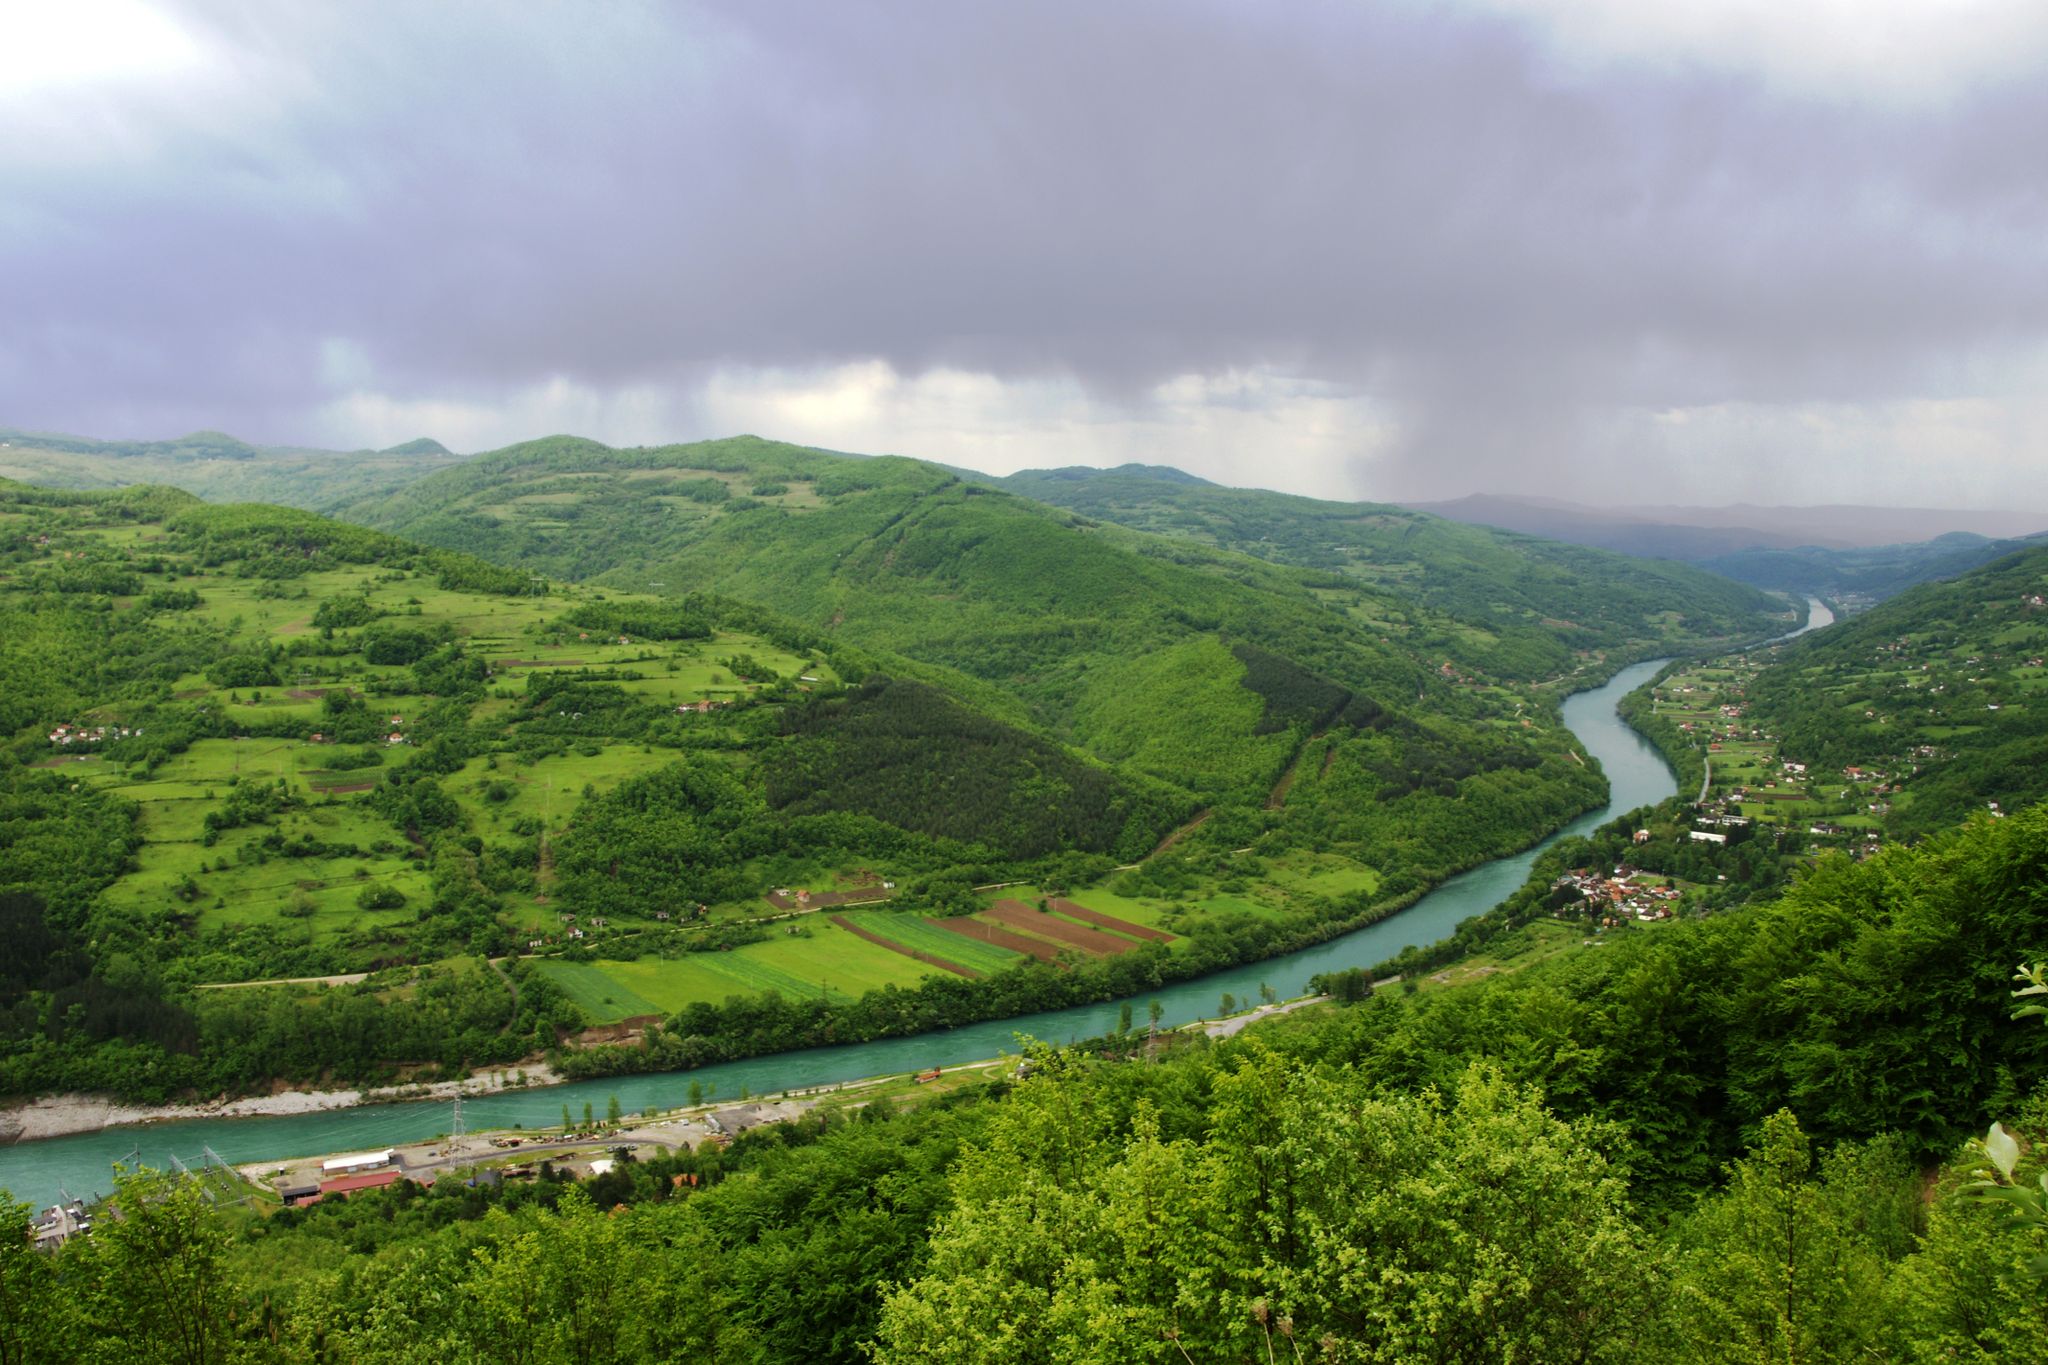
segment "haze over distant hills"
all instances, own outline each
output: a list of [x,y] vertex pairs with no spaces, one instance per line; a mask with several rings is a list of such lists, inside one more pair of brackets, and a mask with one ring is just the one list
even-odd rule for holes
[[1468,523],[1481,524],[1644,556],[1698,561],[1742,550],[1813,547],[1840,549],[1923,542],[1951,532],[1965,532],[1992,539],[2020,538],[2048,531],[2048,511],[1893,508],[1855,505],[1769,506],[1750,504],[1704,507],[1647,504],[1600,507],[1560,500],[1481,493],[1449,501],[1404,503],[1408,507]]
[[461,459],[436,440],[423,437],[382,450],[337,451],[301,446],[257,446],[220,431],[200,431],[172,440],[114,441],[76,435],[0,427],[0,477],[68,488],[106,488],[148,484],[172,485],[211,501],[260,501],[315,510],[347,498],[375,496]]
[[1560,500],[1477,494],[1447,502],[1411,504],[1415,509],[1475,525],[1492,526],[1648,558],[1685,561],[1758,587],[1841,598],[1881,600],[1916,584],[1953,578],[2027,547],[2048,531],[2048,512],[1851,506],[1775,507],[1746,504],[1711,507],[1652,505],[1600,508]]

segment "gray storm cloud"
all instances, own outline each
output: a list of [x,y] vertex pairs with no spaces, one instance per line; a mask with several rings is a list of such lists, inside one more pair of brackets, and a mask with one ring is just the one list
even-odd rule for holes
[[205,58],[183,75],[62,90],[53,107],[0,102],[0,261],[0,422],[142,436],[202,425],[291,440],[340,389],[368,384],[395,398],[480,401],[541,383],[688,388],[722,367],[824,367],[878,359],[906,376],[944,367],[1019,381],[1073,379],[1104,403],[1137,405],[1169,378],[1262,367],[1366,394],[1395,420],[1379,478],[1402,492],[1603,458],[1597,434],[1617,413],[1785,404],[1857,405],[1973,397],[2048,335],[2048,84],[2011,73],[1928,103],[1805,92],[1727,67],[1558,63],[1527,19],[1417,5],[1039,4],[661,7],[197,7],[171,11]]

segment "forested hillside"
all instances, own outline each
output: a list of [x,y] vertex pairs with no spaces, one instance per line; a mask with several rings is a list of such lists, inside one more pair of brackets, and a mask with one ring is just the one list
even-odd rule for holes
[[1832,779],[1876,780],[1887,787],[1873,811],[1894,835],[1916,835],[1944,828],[1991,803],[2006,812],[2048,796],[2048,546],[2019,552],[1954,580],[1917,587],[1865,613],[1784,646],[1751,686],[1753,713],[1780,734],[1785,755]]
[[[1107,768],[924,681],[889,678],[877,657],[731,602],[597,593],[281,507],[209,505],[168,489],[65,493],[0,482],[0,906],[4,906],[0,1091],[93,1087],[139,1096],[392,1076],[544,1057],[606,1003],[574,996],[592,960],[647,966],[641,985],[673,1008],[817,982],[812,959],[839,960],[841,1003],[880,985],[914,986],[934,970],[818,918],[771,941],[774,887],[862,888],[885,874],[961,887],[1057,866],[1068,881],[1144,855],[1195,806],[1177,786]],[[333,985],[241,986],[245,982],[330,976]]]
[[[579,586],[280,507],[210,505],[166,489],[71,493],[0,484],[0,715],[11,1000],[0,1086],[10,1093],[89,1087],[135,1096],[425,1076],[550,1057],[570,1071],[682,1064],[1096,999],[1315,942],[1389,912],[1455,870],[1533,840],[1600,795],[1544,694],[1423,664],[1266,566],[1200,552],[1194,567],[920,465],[839,460],[901,486],[787,522],[816,536],[774,544],[761,513],[723,520],[753,562],[674,581],[744,590],[826,620],[807,625],[705,591],[658,596]],[[1020,924],[990,883],[1079,896],[1089,909]],[[637,1049],[577,1051],[579,1026],[628,1019],[645,1035]],[[901,528],[896,538],[859,534],[877,516]],[[837,574],[777,572],[838,559]]]
[[0,1339],[25,1361],[146,1358],[180,1339],[216,1358],[370,1362],[425,1359],[862,1361],[1231,1360],[1434,1361],[2033,1361],[2048,1353],[2041,1230],[1960,1192],[1991,1165],[1958,1144],[1997,1119],[2029,1146],[1993,1154],[2029,1185],[2048,1131],[2048,1033],[2013,1013],[2011,962],[2048,951],[2048,921],[2034,889],[2048,876],[2048,810],[2034,809],[1858,864],[1836,857],[1775,904],[1603,937],[1468,986],[1390,991],[1216,1043],[1117,1034],[1080,1049],[1034,1049],[1030,1073],[900,1113],[880,1102],[589,1175],[402,1184],[300,1209],[206,1201],[204,1185],[134,1180],[91,1236],[41,1260],[13,1241]]
[[1461,522],[1386,504],[1332,502],[1261,490],[1220,487],[1167,468],[1126,466],[1108,470],[1077,468],[1023,471],[995,481],[1007,489],[1105,521],[1198,542],[1371,585],[1488,629],[1530,655],[1524,668],[1567,669],[1572,651],[1593,648],[1624,650],[1650,643],[1660,652],[1690,648],[1704,638],[1738,638],[1759,628],[1759,615],[1780,610],[1779,604],[1716,574],[1667,560],[1643,559]]

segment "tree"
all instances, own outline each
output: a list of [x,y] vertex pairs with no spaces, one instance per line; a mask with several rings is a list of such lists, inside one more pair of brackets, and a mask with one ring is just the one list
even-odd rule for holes
[[991,1119],[987,1142],[964,1153],[953,1179],[954,1209],[935,1229],[921,1276],[886,1295],[875,1354],[878,1361],[1275,1360],[1294,1356],[1365,1361],[1629,1361],[1640,1357],[1639,1333],[1654,1289],[1655,1257],[1626,1215],[1624,1184],[1595,1151],[1613,1136],[1596,1125],[1558,1122],[1536,1096],[1479,1067],[1462,1073],[1455,1098],[1379,1095],[1355,1073],[1318,1073],[1256,1050],[1216,1080],[1210,1127],[1201,1139],[1168,1139],[1157,1114],[1141,1101],[1122,1132],[1112,1130],[1101,1077],[1058,1057],[1023,1081]]
[[31,1208],[0,1193],[0,1365],[50,1365],[68,1359],[66,1312],[57,1297],[53,1258],[34,1248],[30,1223]]
[[1819,1362],[1867,1359],[1881,1319],[1869,1309],[1882,1295],[1887,1258],[1911,1250],[1912,1222],[1904,1155],[1892,1141],[1838,1147],[1821,1162],[1817,1179],[1810,1142],[1789,1110],[1769,1116],[1751,1153],[1733,1165],[1726,1193],[1703,1204],[1682,1230],[1680,1269],[1665,1319],[1665,1358]]
[[224,1263],[230,1235],[213,1215],[199,1182],[146,1170],[117,1175],[110,1216],[101,1216],[80,1252],[89,1359],[111,1362],[157,1361],[202,1365],[228,1360],[232,1352],[230,1298]]
[[612,1127],[616,1127],[622,1122],[622,1110],[620,1102],[616,1094],[612,1094],[609,1099],[607,1115],[607,1124]]
[[1163,1017],[1164,1009],[1162,1002],[1155,998],[1148,1003],[1148,1013],[1150,1024],[1153,1030],[1157,1030]]
[[[2002,1203],[2006,1222],[2010,1228],[2040,1234],[2048,1229],[2048,1172],[2040,1173],[2033,1188],[2019,1183],[2015,1175],[2020,1159],[2019,1143],[2001,1122],[1993,1122],[1984,1138],[1972,1141],[1969,1148],[1992,1167],[1975,1171],[1975,1179],[1958,1193],[1965,1197]],[[2024,984],[2012,993],[2016,998],[2048,996],[2048,964],[2021,965],[2013,978]],[[2013,1010],[2013,1018],[2048,1016],[2048,1005],[2030,1003]],[[2035,1276],[2048,1281],[2048,1252],[2034,1256],[2029,1267]]]

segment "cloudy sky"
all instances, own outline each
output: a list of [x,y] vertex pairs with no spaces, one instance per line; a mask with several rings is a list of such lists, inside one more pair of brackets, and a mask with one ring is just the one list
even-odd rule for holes
[[2048,508],[2048,17],[2040,0],[1380,0],[1376,3],[1079,3],[329,4],[0,1],[0,424],[132,438],[217,427],[257,441],[357,448],[428,434],[468,451],[562,430],[629,445],[750,432],[852,450],[910,454],[998,471],[1059,464],[1172,463],[1219,480],[1350,498],[1538,492],[1604,502],[1850,501]]

